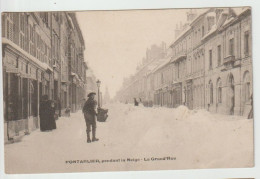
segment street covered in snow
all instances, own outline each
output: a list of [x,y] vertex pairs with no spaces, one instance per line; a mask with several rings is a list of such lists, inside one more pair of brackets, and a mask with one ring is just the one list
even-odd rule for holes
[[253,136],[253,119],[249,120],[241,116],[230,116],[218,114],[212,114],[205,110],[189,110],[185,107],[181,106],[175,109],[169,108],[148,108],[141,106],[136,107],[131,104],[126,104],[114,103],[103,107],[109,109],[109,116],[106,122],[103,123],[97,122],[97,132],[98,142],[86,143],[86,127],[82,112],[72,113],[71,117],[61,117],[57,122],[57,129],[51,132],[40,132],[39,128],[28,136],[23,137],[21,141],[13,144],[9,144],[5,146],[5,165],[7,173],[30,173],[75,172],[138,170],[173,169],[217,168],[242,167],[251,167],[254,165]]

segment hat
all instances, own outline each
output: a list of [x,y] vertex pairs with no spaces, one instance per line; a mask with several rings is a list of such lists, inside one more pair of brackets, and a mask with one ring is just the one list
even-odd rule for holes
[[88,94],[88,98],[89,97],[92,95],[96,95],[96,93],[95,92],[91,92]]

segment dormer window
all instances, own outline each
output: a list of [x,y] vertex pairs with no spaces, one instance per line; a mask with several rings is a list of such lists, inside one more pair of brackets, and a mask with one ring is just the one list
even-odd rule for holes
[[209,16],[208,19],[208,29],[209,31],[213,28],[212,27],[215,23],[215,18],[213,16]]
[[229,40],[229,54],[230,56],[234,56],[234,38],[233,38]]

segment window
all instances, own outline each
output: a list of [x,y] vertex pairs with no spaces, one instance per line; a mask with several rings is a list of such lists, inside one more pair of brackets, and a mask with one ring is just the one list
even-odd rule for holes
[[217,84],[217,103],[222,103],[222,85],[221,80],[219,77]]
[[222,65],[221,64],[221,45],[218,45],[217,50],[218,48],[218,66]]
[[180,76],[180,66],[178,61],[177,66],[177,78],[181,77]]
[[204,35],[204,26],[202,26],[202,38]]
[[163,73],[161,73],[161,84],[163,84]]
[[212,69],[212,50],[209,50],[209,69]]
[[251,101],[250,100],[250,76],[248,71],[247,70],[244,74],[243,80],[244,82],[244,96],[245,102]]
[[213,85],[212,81],[209,82],[210,92],[210,104],[213,104]]
[[245,100],[246,102],[250,100],[250,82],[246,82],[245,85]]
[[209,32],[214,24],[214,17],[208,17],[208,30]]
[[249,33],[247,30],[244,35],[244,52],[245,56],[248,56],[249,54]]
[[229,54],[230,56],[234,56],[234,38],[233,38],[229,40]]
[[13,13],[8,13],[7,18],[7,38],[12,41],[14,40],[13,37],[14,34],[13,30],[14,32],[13,17]]

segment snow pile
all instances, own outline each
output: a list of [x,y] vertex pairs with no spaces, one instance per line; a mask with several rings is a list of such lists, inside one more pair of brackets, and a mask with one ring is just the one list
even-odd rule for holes
[[[205,110],[189,110],[186,106],[181,106],[175,109],[169,108],[149,108],[127,104],[114,103],[103,107],[109,109],[107,122],[103,123],[97,123],[97,136],[101,140],[90,144],[86,143],[86,131],[85,122],[82,113],[72,114],[71,118],[62,118],[57,121],[57,125],[58,129],[52,132],[43,132],[37,131],[23,138],[22,142],[8,145],[5,146],[6,162],[7,171],[13,173],[50,172],[74,172],[118,170],[173,169],[212,168],[247,167],[253,166],[253,120],[248,120],[240,116],[230,116],[218,114],[212,114]],[[81,164],[69,165],[64,162],[68,160],[113,159],[121,159],[134,158],[142,159],[142,161],[137,162],[90,164]],[[145,162],[144,158],[150,158],[153,157],[176,157],[177,160],[149,162]]]

